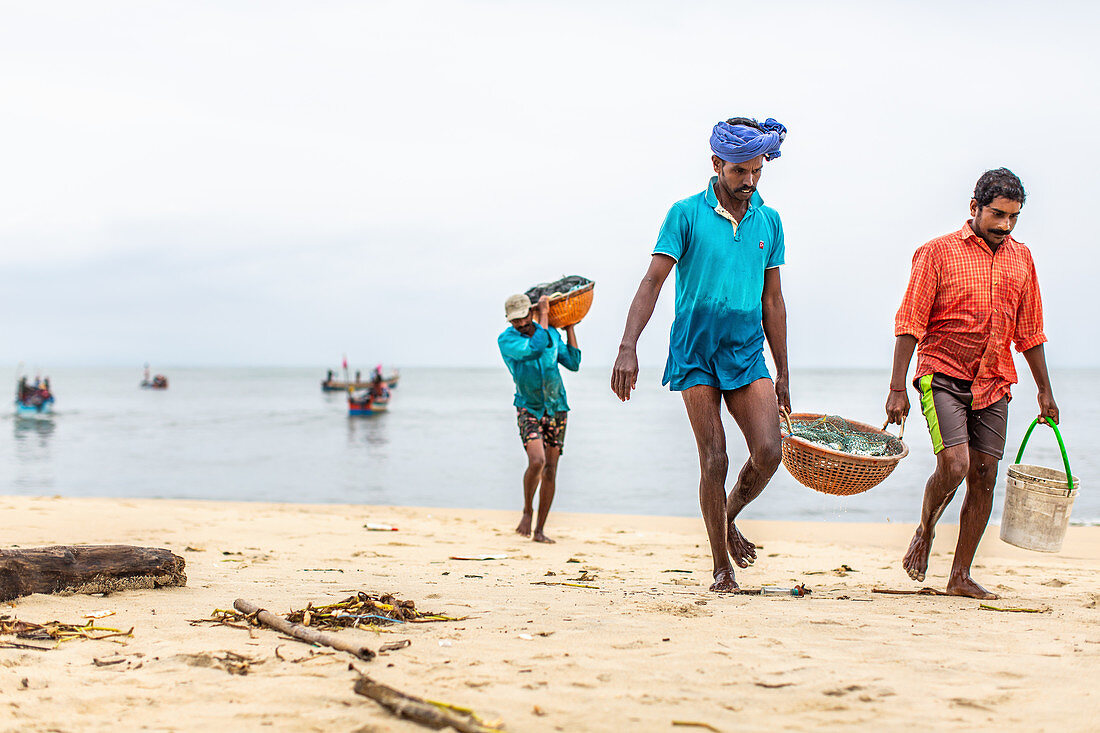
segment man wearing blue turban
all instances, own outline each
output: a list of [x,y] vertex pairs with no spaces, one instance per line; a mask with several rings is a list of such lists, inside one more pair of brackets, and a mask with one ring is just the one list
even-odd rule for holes
[[[647,272],[633,300],[612,375],[612,389],[621,400],[628,400],[638,378],[637,341],[649,320],[663,284],[673,267],[677,269],[675,313],[663,383],[682,395],[697,444],[700,462],[699,496],[713,558],[713,592],[737,591],[732,562],[745,569],[756,557],[755,547],[734,525],[739,512],[762,492],[781,462],[779,409],[790,410],[785,308],[778,267],[784,263],[784,237],[779,213],[764,204],[756,189],[766,160],[778,158],[787,129],[772,118],[762,123],[748,118],[733,118],[714,125],[710,141],[714,174],[704,191],[674,204],[665,218]],[[721,411],[723,402],[744,435],[750,455],[727,498],[724,488],[729,466]],[[762,353],[766,337],[777,373],[773,384]]]

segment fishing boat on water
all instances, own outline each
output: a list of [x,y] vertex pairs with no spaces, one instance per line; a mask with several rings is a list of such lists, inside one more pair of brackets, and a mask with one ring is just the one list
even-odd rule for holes
[[15,416],[20,419],[41,420],[52,418],[55,399],[50,387],[49,378],[42,380],[36,378],[33,384],[29,383],[25,376],[18,381],[15,403]]
[[370,389],[350,390],[348,396],[348,416],[370,416],[388,411],[390,396],[388,389],[381,395],[374,395]]
[[161,374],[150,376],[150,369],[147,363],[144,368],[144,374],[140,387],[144,389],[152,389],[163,390],[168,388],[168,380],[165,375]]
[[[345,391],[349,389],[354,390],[370,389],[373,385],[373,379],[361,380],[358,373],[355,380],[336,380],[331,369],[326,377],[321,384],[322,391],[329,392]],[[394,389],[397,387],[400,377],[399,371],[395,370],[389,374],[382,377],[386,385],[387,389]]]

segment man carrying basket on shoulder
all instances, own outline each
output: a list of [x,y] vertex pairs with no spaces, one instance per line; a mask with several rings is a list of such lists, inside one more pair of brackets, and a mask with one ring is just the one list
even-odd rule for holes
[[[611,381],[612,390],[622,401],[628,400],[638,377],[637,340],[651,316],[666,277],[677,268],[675,314],[663,383],[682,395],[697,444],[700,464],[699,498],[713,558],[714,592],[738,591],[731,562],[744,569],[756,559],[755,547],[736,527],[735,520],[742,509],[762,492],[781,463],[779,408],[790,410],[786,340],[786,315],[778,267],[784,263],[784,237],[779,213],[764,204],[756,189],[766,160],[778,157],[787,129],[772,118],[759,123],[739,116],[714,125],[710,142],[714,175],[704,191],[674,204],[665,218],[648,269],[630,307]],[[746,439],[749,456],[727,498],[725,487],[728,470],[725,433],[720,415],[724,403]],[[777,372],[773,385],[762,353],[766,336]]]
[[1022,183],[1010,170],[1002,168],[985,172],[978,181],[970,205],[971,219],[958,231],[936,238],[918,248],[913,258],[910,281],[895,320],[896,342],[886,410],[888,422],[899,423],[910,411],[905,382],[915,346],[918,354],[914,384],[931,434],[937,467],[926,484],[920,522],[902,564],[912,580],[924,581],[936,523],[964,479],[968,485],[961,513],[958,541],[946,590],[948,594],[984,599],[998,598],[971,579],[970,567],[991,513],[998,466],[1005,445],[1011,385],[1018,382],[1009,344],[1024,354],[1038,389],[1039,418],[1058,422],[1059,412],[1052,393],[1045,360],[1042,305],[1034,264],[1029,249],[1010,236],[1026,198]]
[[[498,336],[498,346],[516,386],[514,402],[520,436],[529,461],[523,477],[524,506],[521,521],[515,530],[518,534],[531,537],[535,542],[554,543],[543,531],[556,489],[556,470],[564,445],[568,406],[558,364],[571,371],[579,371],[581,356],[573,325],[565,326],[566,338],[564,343],[557,329],[549,327],[549,297],[544,295],[539,300],[536,310],[537,319],[532,317],[532,303],[526,294],[508,296],[505,304],[506,318],[511,324]],[[536,490],[539,494],[538,516],[532,534],[533,503]]]

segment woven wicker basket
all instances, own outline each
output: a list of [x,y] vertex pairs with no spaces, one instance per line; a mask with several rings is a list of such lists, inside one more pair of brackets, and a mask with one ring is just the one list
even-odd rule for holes
[[[908,448],[902,441],[902,450],[899,454],[881,457],[852,455],[823,446],[789,435],[789,425],[781,423],[782,443],[782,462],[790,474],[803,485],[820,492],[835,495],[853,495],[869,490],[884,480],[908,453]],[[849,420],[852,428],[886,435],[886,431],[867,424]],[[813,420],[827,417],[823,414],[797,413],[789,415],[789,420]]]
[[551,327],[560,328],[577,324],[586,316],[592,304],[594,291],[594,282],[567,293],[555,296],[550,299],[549,314],[549,323]]

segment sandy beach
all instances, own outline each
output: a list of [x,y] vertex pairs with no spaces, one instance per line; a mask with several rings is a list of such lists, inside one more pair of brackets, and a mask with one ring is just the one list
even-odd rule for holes
[[[813,590],[808,598],[709,594],[709,558],[701,519],[555,514],[547,528],[557,545],[527,542],[511,532],[519,513],[418,508],[130,500],[3,497],[6,547],[120,543],[165,547],[187,559],[188,586],[99,596],[28,596],[0,607],[0,613],[26,621],[82,623],[93,614],[103,626],[134,630],[132,639],[67,642],[49,651],[0,648],[0,731],[178,730],[423,731],[352,691],[358,669],[405,692],[470,708],[513,731],[709,730],[673,722],[704,723],[718,730],[883,729],[982,729],[1095,730],[1100,652],[1100,591],[1092,584],[1100,567],[1100,527],[1072,527],[1059,555],[1026,552],[1003,544],[991,526],[975,561],[975,578],[1002,596],[996,607],[1041,609],[1041,614],[985,611],[976,600],[935,596],[887,596],[873,588],[916,589],[899,565],[913,527],[891,524],[745,522],[744,533],[762,547],[756,566],[738,574],[742,587],[805,585]],[[341,600],[355,591],[388,592],[428,610],[468,617],[461,621],[393,626],[384,632],[346,630],[372,646],[407,638],[412,645],[367,662],[284,638],[278,632],[190,624],[243,597],[278,613]],[[956,527],[944,525],[936,539],[927,586],[944,588]],[[246,659],[247,675],[231,674],[220,659]],[[507,558],[464,562],[451,556],[488,554]],[[397,532],[368,531],[366,522],[395,524]]]

